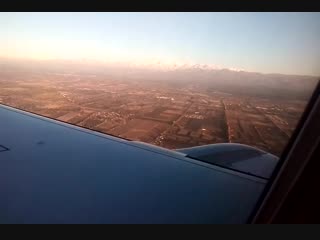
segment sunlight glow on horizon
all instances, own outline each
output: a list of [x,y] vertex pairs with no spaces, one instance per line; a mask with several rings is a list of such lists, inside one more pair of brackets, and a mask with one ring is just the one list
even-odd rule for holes
[[127,62],[139,64],[154,64],[158,62],[165,64],[206,64],[224,68],[232,68],[265,73],[277,73],[320,76],[320,48],[318,42],[320,38],[320,13],[0,13],[0,57],[44,60],[54,59],[69,60],[80,60],[108,62]]

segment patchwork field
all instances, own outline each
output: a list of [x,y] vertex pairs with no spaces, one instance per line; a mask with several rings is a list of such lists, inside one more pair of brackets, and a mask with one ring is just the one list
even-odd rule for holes
[[0,72],[0,103],[8,105],[73,124],[128,139],[141,141],[172,149],[216,143],[230,142],[247,144],[275,154],[279,156],[287,143],[302,113],[307,102],[306,100],[281,99],[249,96],[227,93],[207,88],[194,87],[186,84],[179,87],[167,85],[158,82],[125,80],[113,80],[109,77],[99,76],[71,75],[40,73],[30,73]]

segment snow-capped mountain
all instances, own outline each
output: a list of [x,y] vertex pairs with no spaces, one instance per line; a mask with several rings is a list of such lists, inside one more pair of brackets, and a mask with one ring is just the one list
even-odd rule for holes
[[[132,68],[146,69],[153,70],[167,71],[184,70],[205,70],[203,71],[220,70],[224,68],[211,64],[197,64],[185,63],[169,62],[165,62],[155,61],[157,62],[143,63],[129,63],[128,66]],[[229,70],[235,71],[239,71],[238,69],[234,68],[229,68]]]
[[312,76],[291,75],[283,74],[266,74],[255,72],[250,72],[234,68],[224,68],[210,64],[197,64],[176,62],[154,61],[140,63],[138,62],[111,62],[71,61],[49,60],[44,61],[34,60],[14,60],[0,59],[0,71],[19,71],[25,72],[29,71],[47,73],[64,73],[81,74],[84,76],[90,74],[98,75],[102,78],[111,78],[121,80],[148,82],[160,82],[177,87],[179,85],[183,86],[190,85],[201,87],[213,91],[214,89],[227,92],[264,96],[282,96],[286,95],[294,97],[310,98],[309,97],[320,77]]

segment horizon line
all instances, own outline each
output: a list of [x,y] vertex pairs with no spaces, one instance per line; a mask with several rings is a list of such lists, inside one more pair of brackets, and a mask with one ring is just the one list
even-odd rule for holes
[[[84,58],[75,59],[51,58],[47,58],[39,59],[41,58],[23,57],[15,57],[1,56],[0,54],[0,60],[6,59],[7,60],[12,60],[35,61],[61,61],[74,62],[102,64],[102,65],[111,64],[135,64],[135,63],[142,66],[148,64],[155,64],[149,62],[149,63],[141,61],[127,61],[118,61],[120,60],[111,61],[98,59]],[[312,77],[319,78],[320,81],[320,75],[301,74],[289,73],[267,72],[253,71],[242,69],[235,68],[231,67],[221,67],[223,66],[207,63],[189,63],[185,62],[177,64],[178,61],[171,63],[165,63],[165,61],[161,60],[155,60],[155,62],[158,62],[163,64],[164,65],[181,65],[179,66],[186,65],[201,65],[212,66],[216,67],[209,70],[227,70],[231,71],[240,72],[254,73],[266,75],[284,75],[291,76]]]

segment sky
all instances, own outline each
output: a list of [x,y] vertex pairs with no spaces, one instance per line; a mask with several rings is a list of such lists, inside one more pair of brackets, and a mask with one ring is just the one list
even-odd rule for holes
[[278,73],[320,76],[320,13],[203,13],[77,13],[48,13],[0,13],[0,57],[43,59],[79,59],[119,62],[130,62],[145,63],[157,61],[168,63],[210,64],[221,67],[243,69],[249,71],[268,73]]

